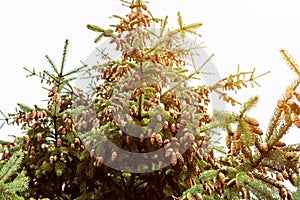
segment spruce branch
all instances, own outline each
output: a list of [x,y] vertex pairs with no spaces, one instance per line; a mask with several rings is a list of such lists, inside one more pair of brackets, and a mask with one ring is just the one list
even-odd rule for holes
[[[16,193],[26,191],[28,188],[29,178],[25,176],[25,175],[24,171],[18,172],[22,161],[24,157],[24,154],[19,152],[15,152],[9,160],[2,166],[1,165],[0,174],[0,196],[5,199],[23,199],[23,197],[21,197]],[[16,177],[13,176],[16,175]]]
[[248,72],[240,72],[240,67],[238,64],[237,73],[235,74],[231,74],[227,77],[220,80],[216,83],[213,85],[209,87],[211,91],[216,92],[219,96],[220,99],[221,97],[224,101],[229,102],[234,106],[236,103],[240,105],[242,105],[242,103],[238,101],[234,98],[228,95],[226,91],[234,91],[236,94],[238,90],[239,90],[243,88],[248,88],[247,83],[250,83],[251,86],[254,87],[254,84],[260,87],[256,80],[261,77],[269,73],[270,71],[265,72],[259,75],[255,76],[255,67],[252,71]]
[[271,139],[268,146],[271,147],[273,147],[275,143],[277,143],[289,130],[293,123],[291,120],[292,119],[288,119],[285,124],[284,122],[279,128],[278,134],[276,134],[274,138]]
[[50,65],[56,74],[59,74],[59,72],[57,68],[54,63],[48,55],[45,56],[48,61],[50,64]]
[[164,20],[161,21],[161,24],[159,37],[162,37],[164,32],[165,32],[166,27],[168,22],[168,16],[166,16]]
[[288,65],[291,69],[293,71],[299,76],[300,76],[299,66],[298,65],[291,56],[290,56],[286,50],[282,49],[281,48],[280,52],[282,56]]
[[276,128],[281,121],[281,117],[283,110],[278,108],[279,107],[276,107],[269,122],[268,129],[266,135],[266,141],[269,141],[273,134]]
[[[213,53],[209,58],[206,59],[204,63],[202,63],[198,70],[196,70],[188,75],[187,76],[183,74],[178,73],[179,72],[175,69],[177,73],[175,75],[179,75],[180,77],[180,75],[184,77],[184,80],[182,81],[188,81],[195,77],[195,75],[200,74],[201,72],[200,70],[211,60],[214,55]],[[176,91],[181,91],[177,88],[180,87],[182,83],[180,82],[179,82],[173,86],[166,91],[162,94],[162,98],[170,92],[177,89],[178,90]],[[168,73],[167,71],[166,73]]]
[[248,147],[253,145],[252,135],[246,122],[242,119],[240,119],[238,123],[237,130],[240,133],[242,133],[241,138],[242,141],[244,145],[248,148]]
[[254,96],[254,97],[248,99],[243,105],[241,110],[240,111],[240,116],[243,117],[245,113],[249,111],[256,106],[259,100],[259,97],[258,96]]
[[66,58],[68,45],[69,43],[67,39],[65,42],[65,44],[63,52],[62,60],[61,64],[60,73],[57,75],[61,78],[62,78],[65,65]]
[[2,185],[2,189],[8,191],[10,192],[8,193],[13,193],[22,192],[26,191],[28,188],[29,177],[25,177],[24,173],[18,173],[17,177],[11,182],[10,182],[6,184]]
[[275,179],[274,179],[267,175],[259,172],[253,172],[254,177],[260,180],[270,186],[274,188],[280,189],[285,186],[281,185],[283,184],[278,184],[278,181]]
[[106,29],[106,30],[95,25],[88,24],[87,27],[88,29],[96,32],[100,32],[100,33],[96,38],[94,41],[95,43],[99,42],[102,38],[103,37],[107,37],[116,38],[116,36],[114,34],[114,30],[110,29]]
[[0,126],[0,130],[5,124],[9,124],[10,116],[9,115],[7,116],[4,114],[2,110],[0,110],[0,114],[1,114],[3,118],[0,119],[0,121],[4,121]]
[[148,49],[145,53],[145,55],[149,54],[157,50],[161,45],[165,44],[166,40],[169,38],[175,37],[178,33],[185,34],[187,32],[189,32],[197,35],[197,33],[193,31],[203,25],[200,23],[193,23],[195,24],[184,25],[180,28],[168,31],[168,32],[167,36],[159,37],[159,39],[154,46]]
[[22,161],[23,157],[23,154],[19,155],[16,152],[0,170],[0,184],[4,184],[17,170]]
[[297,152],[300,151],[300,143],[295,144],[287,145],[286,146],[282,148],[282,150],[288,152],[293,151]]
[[[275,109],[271,118],[269,122],[269,124],[266,136],[266,141],[269,141],[273,136],[274,133],[275,135],[276,127],[278,127],[281,121],[282,124],[284,120],[283,113],[284,115],[284,110],[282,106],[286,105],[288,101],[292,98],[291,96],[296,89],[297,89],[300,84],[300,79],[297,79],[289,86],[287,88],[288,93],[286,92],[284,96],[284,98],[278,100],[278,104]],[[291,94],[288,94],[289,92]],[[290,118],[289,116],[288,119]],[[291,123],[290,126],[292,125]],[[290,115],[289,113],[288,115]]]
[[254,193],[255,196],[263,199],[272,200],[274,199],[274,196],[272,194],[272,189],[270,188],[264,183],[259,180],[255,179],[254,180],[249,177],[245,172],[241,172],[237,174],[236,179],[238,183],[239,183],[241,187],[244,187]]

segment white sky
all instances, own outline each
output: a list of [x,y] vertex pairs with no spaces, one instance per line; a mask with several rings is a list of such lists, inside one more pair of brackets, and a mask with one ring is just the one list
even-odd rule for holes
[[[222,77],[235,72],[239,63],[242,70],[248,71],[255,67],[260,74],[271,69],[271,73],[259,80],[262,88],[249,89],[239,95],[238,99],[244,100],[251,96],[260,95],[260,103],[252,112],[261,123],[264,131],[279,96],[284,92],[285,88],[295,76],[289,69],[281,57],[279,52],[281,48],[287,49],[290,54],[300,62],[300,31],[299,27],[300,9],[297,0],[287,1],[253,0],[249,1],[231,0],[213,0],[209,1],[199,0],[165,0],[161,1],[155,0],[150,0],[149,7],[156,17],[164,18],[165,15],[169,15],[170,27],[176,26],[177,11],[181,11],[184,23],[202,22],[203,26],[199,31],[203,36],[204,43],[207,47],[206,52],[210,54],[215,53],[213,60]],[[27,73],[23,70],[24,66],[30,68],[34,67],[38,70],[49,69],[45,57],[47,53],[59,66],[61,59],[62,51],[65,39],[69,38],[69,53],[67,59],[67,68],[71,69],[80,66],[80,60],[85,60],[96,45],[92,42],[97,34],[86,29],[86,24],[93,24],[108,28],[108,24],[115,22],[108,18],[113,14],[123,14],[128,11],[123,8],[118,0],[102,1],[98,0],[82,1],[59,0],[45,1],[32,0],[26,1],[12,0],[1,2],[0,11],[1,33],[0,42],[1,68],[0,79],[1,91],[0,108],[4,113],[13,112],[17,102],[23,102],[31,106],[43,99],[45,95],[40,88],[39,79],[35,78],[26,78]],[[7,134],[15,134],[19,132],[19,127],[11,127],[5,126],[0,132],[0,139],[8,139]],[[296,137],[292,136],[295,142]]]

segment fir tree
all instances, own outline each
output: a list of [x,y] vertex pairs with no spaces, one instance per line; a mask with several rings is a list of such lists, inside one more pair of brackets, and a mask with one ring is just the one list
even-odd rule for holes
[[[188,34],[200,37],[196,30],[201,27],[202,23],[184,24],[179,12],[178,15],[178,28],[173,30],[167,29],[167,19],[154,18],[143,2],[138,0],[131,2],[124,1],[131,11],[124,17],[113,15],[120,19],[120,23],[112,26],[116,30],[106,29],[93,25],[87,25],[90,29],[100,34],[95,40],[96,43],[104,37],[108,37],[110,41],[122,55],[119,60],[110,59],[109,52],[103,54],[104,64],[93,66],[93,70],[100,72],[91,86],[95,96],[94,105],[98,120],[91,131],[84,130],[82,123],[88,124],[84,119],[80,118],[79,130],[87,143],[86,147],[93,153],[89,156],[94,160],[96,169],[92,177],[99,176],[100,181],[98,187],[102,189],[96,192],[96,199],[170,199],[175,196],[179,196],[188,188],[201,183],[198,175],[214,166],[214,147],[210,140],[213,134],[206,129],[212,120],[207,111],[211,92],[217,92],[225,101],[234,105],[236,102],[233,98],[228,96],[224,89],[237,90],[247,86],[247,82],[255,83],[254,71],[250,72],[239,72],[224,79],[211,86],[200,85],[196,86],[187,86],[191,79],[197,79],[202,72],[197,66],[201,63],[188,63],[188,58],[194,58],[198,45],[185,46],[184,36]],[[145,157],[139,157],[138,162],[122,150],[135,153],[143,154]],[[88,182],[81,192],[85,193],[94,190],[94,185],[89,186]],[[159,31],[155,32],[150,27],[155,24],[159,24]],[[149,154],[158,150],[163,150],[159,153]],[[109,145],[110,140],[114,145]]]
[[227,153],[211,162],[213,168],[200,173],[199,177],[201,183],[194,186],[183,194],[183,199],[265,199],[299,199],[299,143],[291,144],[286,144],[284,140],[284,135],[286,135],[292,127],[299,128],[299,106],[300,96],[296,89],[299,87],[299,78],[300,72],[297,64],[285,50],[279,50],[291,69],[296,73],[297,77],[295,81],[287,88],[285,94],[278,101],[278,103],[270,120],[268,128],[265,132],[259,128],[259,123],[254,117],[249,117],[246,113],[258,103],[258,97],[250,98],[247,102],[243,104],[239,113],[235,113],[224,111],[216,111],[215,118],[213,122],[208,125],[207,129],[222,128],[226,133],[226,145],[228,149]]
[[[258,85],[256,79],[265,74],[255,76],[255,71],[245,72],[238,71],[212,85],[189,85],[191,80],[198,80],[204,63],[193,63],[198,47],[195,42],[190,46],[185,45],[185,35],[191,35],[197,38],[201,36],[197,31],[202,23],[184,24],[180,13],[178,13],[178,28],[172,29],[167,28],[168,17],[160,19],[153,16],[144,2],[138,0],[130,2],[122,1],[130,12],[125,16],[112,15],[121,21],[107,29],[92,25],[86,26],[99,34],[95,40],[109,39],[112,45],[120,52],[121,58],[114,59],[110,58],[109,52],[101,51],[101,63],[85,70],[86,65],[68,72],[64,71],[68,41],[66,41],[60,68],[46,55],[52,71],[38,72],[26,69],[30,76],[38,76],[46,85],[48,105],[44,108],[37,105],[31,107],[19,103],[17,113],[9,115],[13,118],[5,120],[14,124],[21,125],[26,134],[18,144],[18,148],[25,152],[21,167],[30,179],[28,191],[18,190],[27,199],[33,198],[68,199],[228,199],[298,199],[299,190],[293,192],[285,185],[288,181],[299,189],[298,173],[298,157],[299,145],[287,145],[281,140],[292,126],[299,126],[299,106],[300,96],[296,90],[299,84],[299,71],[298,66],[285,51],[281,50],[282,55],[298,77],[294,83],[288,88],[283,98],[279,100],[266,132],[261,131],[258,121],[248,115],[249,110],[258,103],[258,97],[254,97],[242,105],[227,93],[231,91],[237,91],[250,85]],[[227,103],[241,105],[241,112],[215,111],[212,117],[208,111],[211,95],[214,91]],[[85,93],[71,84],[81,70],[92,80],[90,87],[92,93]],[[221,129],[226,133],[226,144],[228,151],[218,147],[211,139],[213,134]],[[132,159],[131,152],[141,155],[138,161]],[[6,165],[16,161],[16,152]],[[159,31],[153,30],[152,25],[159,26]],[[224,154],[216,157],[216,151]],[[2,167],[0,173],[6,168]]]
[[44,198],[57,199],[75,199],[78,195],[80,183],[76,181],[77,173],[76,169],[79,162],[79,155],[85,148],[80,141],[79,136],[75,130],[74,117],[75,114],[81,112],[80,108],[72,109],[72,95],[76,95],[71,85],[71,81],[75,79],[74,75],[84,67],[76,68],[69,72],[65,72],[64,69],[67,51],[68,40],[66,40],[60,67],[56,67],[55,63],[47,56],[46,57],[51,67],[52,71],[48,71],[38,72],[24,68],[29,72],[29,76],[36,76],[41,79],[41,83],[45,83],[47,87],[43,87],[49,92],[47,96],[48,100],[47,107],[43,108],[36,105],[32,107],[22,104],[18,104],[17,114],[9,114],[13,117],[12,124],[21,125],[26,134],[23,139],[19,144],[19,148],[23,151],[27,153],[22,163],[22,167],[26,170],[26,174],[30,177],[29,189],[23,193],[24,197],[28,198],[32,197],[36,199]]

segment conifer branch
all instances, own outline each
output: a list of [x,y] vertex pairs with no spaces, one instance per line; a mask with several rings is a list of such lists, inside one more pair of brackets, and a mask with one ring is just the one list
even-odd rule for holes
[[168,16],[166,16],[164,20],[161,21],[160,33],[159,37],[162,37],[164,32],[165,32],[165,29],[167,25],[168,21]]
[[21,154],[18,158],[18,154],[16,152],[1,169],[0,172],[0,184],[4,184],[9,178],[10,177],[14,174],[17,169],[22,161],[23,157],[23,154]]
[[57,75],[62,78],[63,74],[63,72],[65,65],[66,56],[67,54],[68,40],[66,40],[65,43],[63,54],[61,65],[60,71],[61,72]]
[[[9,160],[2,166],[1,165],[0,176],[0,197],[4,198],[5,199],[22,199],[24,198],[16,194],[19,192],[23,192],[27,190],[28,188],[29,178],[24,176],[24,171],[19,172],[19,168],[24,157],[23,153],[15,152]],[[13,177],[16,173],[17,175],[18,176],[14,177]]]
[[262,197],[269,200],[273,200],[273,196],[271,192],[271,189],[265,185],[265,184],[260,181],[256,179],[254,179],[254,180],[247,176],[245,172],[239,172],[236,179],[241,186],[246,188],[248,189],[255,194],[256,197]]
[[259,98],[258,96],[255,96],[251,98],[244,103],[240,112],[240,115],[241,117],[244,116],[245,113],[249,111],[249,110],[253,108],[257,105]]
[[283,111],[277,107],[276,107],[270,120],[266,136],[266,141],[269,141],[273,134],[276,128],[280,122],[281,120],[281,116]]
[[276,143],[287,133],[291,126],[292,126],[293,123],[290,119],[285,122],[287,123],[285,123],[280,126],[279,131],[275,138],[273,140],[273,137],[268,145],[268,147],[273,147],[275,143]]
[[286,50],[282,49],[281,48],[280,52],[283,57],[288,65],[291,69],[293,71],[299,76],[300,76],[299,66],[298,65],[294,60],[288,53]]
[[255,72],[255,67],[252,71],[248,72],[240,72],[240,66],[238,66],[236,74],[231,74],[227,77],[222,79],[213,85],[209,87],[211,91],[215,92],[219,94],[219,98],[222,98],[224,101],[229,102],[234,106],[236,103],[240,105],[242,105],[242,103],[241,103],[234,98],[227,95],[227,92],[223,92],[226,91],[234,91],[235,93],[243,87],[248,88],[247,83],[249,82],[253,88],[255,84],[259,86],[260,86],[256,81],[256,79],[261,77],[269,73],[269,71],[261,74],[257,76],[254,76]]
[[54,63],[48,55],[45,56],[48,61],[50,64],[50,65],[56,74],[59,74],[59,72],[57,68]]
[[253,172],[254,177],[273,187],[279,189],[280,189],[284,186],[283,185],[279,185],[276,181],[278,181],[274,179],[267,175],[257,172]]

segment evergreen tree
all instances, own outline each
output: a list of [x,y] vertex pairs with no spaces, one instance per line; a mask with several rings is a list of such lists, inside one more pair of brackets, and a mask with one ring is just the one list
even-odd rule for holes
[[[287,88],[285,94],[280,98],[271,118],[266,133],[259,128],[259,123],[255,118],[249,117],[246,113],[258,103],[258,96],[249,99],[241,108],[240,112],[235,113],[224,111],[216,111],[215,118],[213,122],[209,124],[208,129],[222,128],[226,133],[226,144],[228,151],[224,155],[217,158],[211,162],[211,169],[203,171],[198,177],[201,183],[194,186],[183,194],[183,199],[249,199],[299,199],[299,143],[291,144],[285,144],[284,137],[292,127],[299,128],[299,107],[300,95],[298,91],[300,72],[298,66],[288,53],[284,50],[280,50],[283,57],[292,70],[296,73],[297,77],[295,81]],[[237,87],[233,85],[231,88]]]
[[[200,184],[199,173],[211,169],[214,158],[213,143],[211,143],[212,134],[207,127],[212,120],[207,111],[211,92],[217,92],[225,101],[234,105],[237,102],[222,89],[240,89],[247,86],[247,82],[255,83],[254,71],[250,72],[239,72],[224,79],[211,86],[201,85],[188,86],[192,79],[198,79],[202,68],[196,68],[201,64],[187,61],[193,60],[199,47],[194,43],[186,45],[185,35],[190,34],[196,37],[200,37],[196,30],[203,24],[197,23],[185,25],[179,13],[178,18],[179,27],[173,30],[167,29],[167,17],[163,19],[154,18],[142,1],[137,0],[132,2],[122,1],[128,5],[130,12],[124,17],[113,15],[120,19],[120,23],[112,26],[116,30],[106,29],[93,25],[88,25],[89,29],[99,33],[95,43],[107,36],[121,55],[121,59],[110,59],[110,52],[102,52],[102,57],[104,64],[93,66],[93,70],[101,73],[94,75],[96,80],[91,86],[95,98],[93,101],[98,121],[94,125],[91,131],[85,131],[82,124],[88,124],[83,117],[79,119],[79,131],[83,133],[83,138],[87,143],[86,147],[92,152],[91,158],[95,160],[96,170],[91,177],[100,176],[99,189],[96,193],[95,199],[171,199],[175,196],[179,196],[188,188],[196,184]],[[90,181],[91,186],[85,186],[83,192],[94,190],[94,182]],[[151,25],[159,24],[159,31],[153,30]],[[137,157],[135,153],[142,155]]]
[[[184,24],[178,12],[178,28],[167,29],[167,17],[163,19],[155,18],[142,0],[136,0],[131,2],[122,1],[131,12],[124,16],[112,15],[121,21],[117,24],[110,26],[114,29],[106,29],[93,25],[87,25],[89,29],[98,33],[95,43],[107,38],[120,54],[120,58],[112,58],[109,51],[101,50],[100,63],[86,70],[86,65],[68,72],[64,71],[68,40],[66,42],[60,67],[56,66],[52,60],[47,56],[52,71],[38,72],[26,69],[30,76],[38,76],[46,86],[48,103],[46,109],[36,105],[31,107],[23,104],[18,104],[17,113],[9,115],[13,118],[5,120],[21,126],[26,133],[17,147],[25,153],[22,167],[30,178],[28,191],[18,190],[27,199],[33,198],[68,199],[227,199],[298,199],[299,189],[294,192],[285,185],[288,181],[298,189],[298,157],[299,145],[286,145],[281,139],[293,125],[299,127],[299,107],[296,101],[300,101],[297,90],[299,78],[288,88],[284,97],[278,103],[266,134],[259,127],[259,122],[246,114],[258,101],[258,97],[254,97],[242,105],[227,94],[231,91],[237,91],[248,86],[257,84],[256,79],[263,75],[256,76],[253,72],[237,72],[211,85],[204,85],[200,82],[191,86],[191,81],[200,79],[204,63],[193,62],[200,47],[195,43],[186,44],[185,36],[201,37],[197,30],[202,23]],[[241,105],[241,112],[215,111],[211,117],[208,112],[211,95],[214,91],[227,103]],[[90,94],[71,85],[81,71],[91,80]],[[210,138],[221,129],[226,135],[226,144],[228,151],[221,148]],[[282,50],[284,58],[299,77],[299,68],[286,52]],[[6,163],[12,166],[17,153]],[[223,154],[216,156],[216,151]],[[155,30],[154,25],[160,27]],[[6,168],[2,167],[0,173]]]
[[26,174],[30,177],[29,187],[28,191],[24,192],[24,197],[28,198],[32,197],[36,199],[44,198],[57,199],[75,199],[79,194],[79,187],[80,183],[76,180],[77,174],[76,168],[79,162],[79,155],[85,148],[80,142],[79,136],[75,130],[74,119],[75,114],[81,112],[80,108],[72,109],[72,95],[76,95],[70,83],[77,77],[73,77],[82,67],[73,70],[69,72],[64,72],[68,41],[66,41],[61,64],[58,69],[53,61],[47,56],[46,57],[50,64],[52,71],[38,72],[24,68],[29,72],[29,76],[36,76],[41,79],[41,83],[45,83],[47,87],[43,87],[48,91],[48,102],[46,108],[42,108],[37,105],[32,107],[19,103],[16,115],[12,113],[13,119],[12,124],[21,125],[26,134],[18,147],[27,153],[22,163],[22,167],[26,170]]

